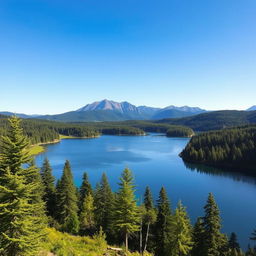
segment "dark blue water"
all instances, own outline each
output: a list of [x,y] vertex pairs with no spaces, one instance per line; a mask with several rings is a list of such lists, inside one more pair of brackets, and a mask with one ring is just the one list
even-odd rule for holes
[[180,199],[187,208],[193,222],[197,219],[195,218],[203,215],[203,207],[205,203],[209,192],[213,193],[220,208],[223,222],[223,231],[229,234],[234,231],[238,234],[239,241],[244,248],[248,245],[250,233],[256,226],[256,179],[232,173],[225,173],[207,168],[195,166],[186,166],[178,155],[188,142],[188,139],[178,138],[169,138],[154,134],[147,136],[103,136],[99,138],[91,139],[66,139],[57,144],[49,145],[46,152],[37,156],[36,159],[38,166],[41,166],[45,157],[48,157],[52,166],[56,178],[60,178],[65,159],[70,161],[72,167],[75,183],[79,186],[81,182],[82,175],[85,170],[88,174],[91,182],[94,186],[99,181],[103,172],[107,174],[110,183],[113,189],[116,190],[118,180],[123,169],[127,167],[133,171],[137,187],[137,194],[138,198],[143,195],[146,186],[149,185],[153,193],[155,198],[157,198],[161,185],[165,187],[171,200],[172,208],[176,206]]

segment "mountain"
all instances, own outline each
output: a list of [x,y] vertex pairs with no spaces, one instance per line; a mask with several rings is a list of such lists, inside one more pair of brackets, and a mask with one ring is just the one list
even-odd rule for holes
[[[170,106],[163,109],[145,106],[137,106],[133,105],[128,102],[117,102],[105,99],[106,100],[98,101],[86,105],[76,110],[60,114],[52,115],[43,115],[41,116],[35,115],[15,114],[20,117],[25,118],[34,118],[52,120],[66,122],[75,122],[98,121],[112,121],[135,120],[154,120],[168,118],[176,118],[189,116],[204,112],[206,111],[199,108],[185,106],[181,107]],[[15,113],[7,112],[1,112],[5,115],[12,115]]]
[[21,113],[17,113],[5,111],[1,112],[0,113],[1,114],[7,116],[11,116],[15,115],[21,118],[34,118],[40,116],[38,115],[29,115]]
[[178,107],[172,105],[158,111],[152,118],[153,119],[158,120],[156,119],[173,118],[177,118],[190,116],[199,114],[207,111],[197,107],[190,107],[186,106]]
[[256,111],[256,105],[255,105],[251,107],[246,110],[247,111]]
[[222,111],[216,111],[208,112],[200,114],[193,116],[181,118],[171,118],[159,120],[155,121],[158,123],[164,123],[176,125],[180,125],[187,126],[191,128],[196,131],[201,131],[216,130],[234,126],[240,126],[250,124],[256,124],[256,111],[245,111],[227,110]]

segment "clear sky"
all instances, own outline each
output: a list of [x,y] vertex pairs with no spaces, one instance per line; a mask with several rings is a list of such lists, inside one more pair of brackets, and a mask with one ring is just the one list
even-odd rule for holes
[[72,0],[0,0],[0,111],[6,110],[31,114],[60,113],[77,109],[88,103],[106,98],[118,101],[128,101],[136,105],[145,105],[161,107],[169,105],[183,105],[196,106],[211,110],[218,109],[244,109],[256,104],[256,0],[250,0]]

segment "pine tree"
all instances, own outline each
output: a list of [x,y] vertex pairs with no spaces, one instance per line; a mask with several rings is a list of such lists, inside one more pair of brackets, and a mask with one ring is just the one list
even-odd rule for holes
[[203,224],[203,220],[202,217],[199,217],[196,222],[194,226],[192,235],[193,247],[191,251],[191,256],[204,256],[204,236],[205,232]]
[[77,213],[78,212],[77,199],[76,188],[73,182],[73,178],[69,161],[66,161],[64,167],[62,176],[57,186],[57,199],[58,215],[58,219],[63,228],[64,231],[72,233],[77,233],[79,229],[79,225]]
[[28,147],[29,143],[27,139],[23,134],[23,131],[20,127],[20,120],[16,117],[9,118],[10,128],[8,135],[2,138],[2,145],[0,159],[0,214],[1,218],[0,233],[0,243],[1,245],[0,254],[11,256],[23,256],[35,255],[45,234],[44,230],[45,228],[44,205],[41,198],[42,185],[40,182],[40,176],[39,171],[34,165],[28,153]]
[[205,243],[205,255],[212,256],[217,256],[221,255],[221,249],[223,246],[223,236],[222,236],[220,231],[221,227],[221,220],[219,214],[219,210],[217,205],[212,194],[213,193],[210,193],[206,204],[204,208],[205,210],[204,225],[205,233],[204,237]]
[[111,232],[112,221],[114,202],[114,197],[106,175],[107,174],[103,173],[100,184],[96,187],[95,198],[95,216],[98,228],[102,227],[103,230],[108,236]]
[[154,205],[152,195],[149,187],[147,186],[145,191],[144,198],[144,205],[145,209],[144,213],[143,220],[144,225],[146,225],[146,230],[145,241],[143,251],[144,253],[147,249],[148,241],[150,233],[150,226],[154,224],[156,220],[156,212],[154,208]]
[[228,244],[230,249],[236,249],[238,251],[240,250],[240,246],[237,240],[237,237],[235,233],[233,231],[230,236],[230,238]]
[[56,192],[54,183],[55,179],[53,175],[52,174],[52,169],[50,165],[49,160],[46,158],[41,169],[41,174],[42,180],[44,187],[44,192],[43,199],[46,204],[46,206],[47,214],[52,217],[54,217],[56,208],[55,206],[56,202]]
[[157,202],[158,211],[156,223],[155,228],[155,235],[156,251],[156,255],[163,256],[168,256],[169,254],[169,248],[171,233],[171,210],[169,201],[166,192],[166,190],[162,187],[159,194],[159,198]]
[[192,227],[186,211],[184,206],[179,202],[173,218],[173,230],[171,240],[172,240],[171,245],[170,251],[172,256],[184,256],[188,255],[192,248],[193,243],[192,240]]
[[81,211],[82,205],[86,196],[89,194],[93,195],[93,190],[91,185],[89,181],[88,174],[85,172],[84,172],[82,180],[82,182],[79,192],[79,211]]
[[94,205],[94,201],[93,197],[89,192],[85,197],[82,205],[81,212],[79,217],[80,223],[80,231],[82,235],[91,235],[94,233],[96,225],[95,224],[95,219],[94,212],[95,208]]
[[252,240],[256,241],[256,228],[252,233],[251,238],[250,236],[250,240]]
[[134,192],[135,194],[135,189],[133,177],[131,172],[127,167],[123,172],[120,179],[119,188],[116,198],[115,205],[114,225],[117,230],[122,234],[123,234],[125,238],[125,242],[126,250],[128,250],[128,239],[131,234],[139,230],[139,224],[138,226],[139,221],[138,208],[136,202]]

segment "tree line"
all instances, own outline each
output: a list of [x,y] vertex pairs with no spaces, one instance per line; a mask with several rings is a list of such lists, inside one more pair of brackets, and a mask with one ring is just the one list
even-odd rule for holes
[[[93,190],[86,173],[84,173],[81,187],[79,189],[75,186],[69,161],[65,162],[61,178],[55,182],[50,163],[46,158],[40,171],[36,166],[27,149],[29,141],[23,134],[18,117],[13,117],[10,121],[10,128],[7,136],[2,137],[0,161],[0,216],[1,220],[0,231],[0,255],[17,256],[37,255],[40,245],[47,235],[45,229],[48,226],[54,227],[58,230],[75,235],[93,235],[99,231],[105,233],[108,242],[112,244],[125,244],[126,249],[138,250],[142,254],[147,250],[157,256],[225,256],[244,255],[237,241],[236,235],[232,234],[229,240],[226,235],[221,233],[221,221],[218,207],[212,194],[209,194],[204,210],[206,214],[199,218],[193,227],[185,208],[180,201],[175,211],[172,208],[165,189],[161,188],[156,205],[155,206],[149,186],[145,191],[143,203],[139,203],[135,196],[135,185],[132,173],[127,167],[121,175],[117,192],[113,192],[104,173],[100,181]],[[245,256],[256,256],[255,248],[249,248]],[[251,240],[256,240],[256,229],[252,234]]]
[[197,135],[192,138],[184,150],[182,151],[181,156],[184,160],[189,162],[206,164],[218,167],[225,167],[234,169],[238,169],[251,174],[256,175],[256,126],[252,125],[253,126],[246,126],[227,129],[203,133]]

